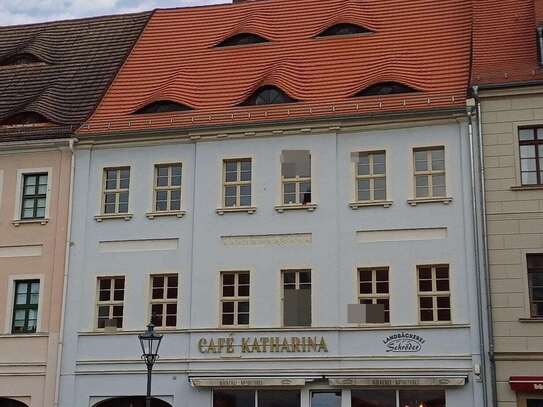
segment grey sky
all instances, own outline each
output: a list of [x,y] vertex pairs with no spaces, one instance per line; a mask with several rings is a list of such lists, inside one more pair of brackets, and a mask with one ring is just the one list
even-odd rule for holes
[[10,25],[84,17],[101,15],[122,13],[154,9],[158,7],[177,7],[201,5],[221,3],[230,3],[230,0],[0,0],[0,25]]

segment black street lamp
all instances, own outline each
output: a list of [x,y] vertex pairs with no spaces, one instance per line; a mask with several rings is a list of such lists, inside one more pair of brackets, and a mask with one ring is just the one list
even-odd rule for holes
[[138,336],[142,350],[142,359],[145,361],[147,369],[147,384],[146,407],[151,407],[151,383],[152,369],[154,364],[159,358],[158,351],[163,335],[159,335],[155,333],[154,326],[151,322],[149,324],[146,331]]

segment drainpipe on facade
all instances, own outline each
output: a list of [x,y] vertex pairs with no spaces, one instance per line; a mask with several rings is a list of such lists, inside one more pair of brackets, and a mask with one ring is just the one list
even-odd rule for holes
[[[483,269],[481,274],[484,280],[485,295],[486,301],[486,314],[489,349],[488,356],[490,363],[490,379],[492,406],[498,407],[497,396],[496,369],[495,360],[495,350],[493,326],[492,305],[491,290],[489,270],[488,243],[487,218],[486,201],[486,188],[484,158],[483,143],[483,132],[480,100],[478,90],[478,86],[473,86],[472,89],[475,101],[475,113],[477,117],[477,127],[478,141],[477,145],[479,174],[480,189],[482,238],[483,264]],[[480,311],[482,314],[482,307]]]
[[62,302],[60,326],[57,353],[57,359],[56,376],[54,402],[55,407],[59,406],[60,386],[61,368],[64,337],[65,311],[66,305],[68,278],[69,262],[71,243],[71,233],[72,211],[74,177],[75,164],[74,145],[78,140],[73,138],[69,140],[69,148],[71,153],[70,176],[69,194],[68,213],[68,219],[66,235],[65,262],[64,266],[63,287]]

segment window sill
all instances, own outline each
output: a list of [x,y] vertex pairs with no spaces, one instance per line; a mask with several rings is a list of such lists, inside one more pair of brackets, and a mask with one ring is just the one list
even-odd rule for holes
[[17,219],[12,221],[12,223],[15,227],[19,227],[20,225],[29,224],[35,224],[46,225],[49,221],[51,219],[45,218],[41,219]]
[[532,317],[530,318],[521,318],[520,317],[519,322],[524,323],[543,323],[543,317]]
[[102,222],[104,220],[117,220],[121,219],[127,221],[131,220],[133,216],[133,214],[127,213],[125,214],[107,214],[97,215],[93,218],[98,222]]
[[258,208],[254,207],[225,207],[221,208],[217,208],[215,212],[219,215],[223,215],[226,213],[242,213],[244,212],[250,214],[254,214]]
[[159,217],[173,217],[182,218],[186,213],[186,211],[182,210],[178,211],[174,211],[154,212],[150,212],[146,213],[146,217],[151,220],[152,220]]
[[511,185],[510,190],[515,191],[522,191],[539,190],[543,190],[543,185],[538,184],[536,185],[520,185],[512,186]]
[[447,205],[452,202],[453,198],[451,197],[442,197],[438,198],[423,198],[411,199],[406,202],[411,206],[415,206],[419,204],[434,203],[441,203]]
[[393,203],[393,201],[362,201],[360,202],[353,202],[349,203],[349,207],[354,210],[356,210],[365,207],[375,207],[380,206],[385,208],[389,208]]
[[317,208],[317,204],[299,204],[283,205],[279,205],[275,206],[275,210],[279,213],[283,213],[284,211],[297,210],[306,210],[309,212],[313,212]]

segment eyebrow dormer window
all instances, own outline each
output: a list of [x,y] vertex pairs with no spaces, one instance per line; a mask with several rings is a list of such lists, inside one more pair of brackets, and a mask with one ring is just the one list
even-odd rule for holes
[[134,112],[134,114],[147,114],[160,113],[173,112],[193,110],[188,106],[177,102],[164,100],[160,101],[153,102],[141,108]]
[[410,93],[417,92],[416,90],[406,85],[396,82],[381,82],[370,86],[362,90],[353,96],[355,97],[362,96],[379,96],[395,94]]
[[254,44],[269,42],[270,41],[263,37],[256,34],[248,33],[240,33],[228,38],[217,45],[217,47],[223,47]]
[[372,33],[373,31],[361,26],[355,24],[345,23],[341,23],[332,26],[328,28],[318,35],[317,37],[339,36],[344,35],[364,34],[368,33]]
[[27,125],[43,125],[51,122],[42,115],[38,113],[32,112],[22,112],[14,115],[8,118],[0,124],[8,126]]
[[297,101],[292,98],[280,89],[274,86],[265,86],[256,90],[255,93],[244,102],[241,104],[244,106],[267,105],[278,104],[293,103]]
[[1,61],[0,62],[0,66],[5,66],[26,65],[43,63],[43,61],[38,58],[34,55],[30,53],[21,53],[19,54],[13,55]]

